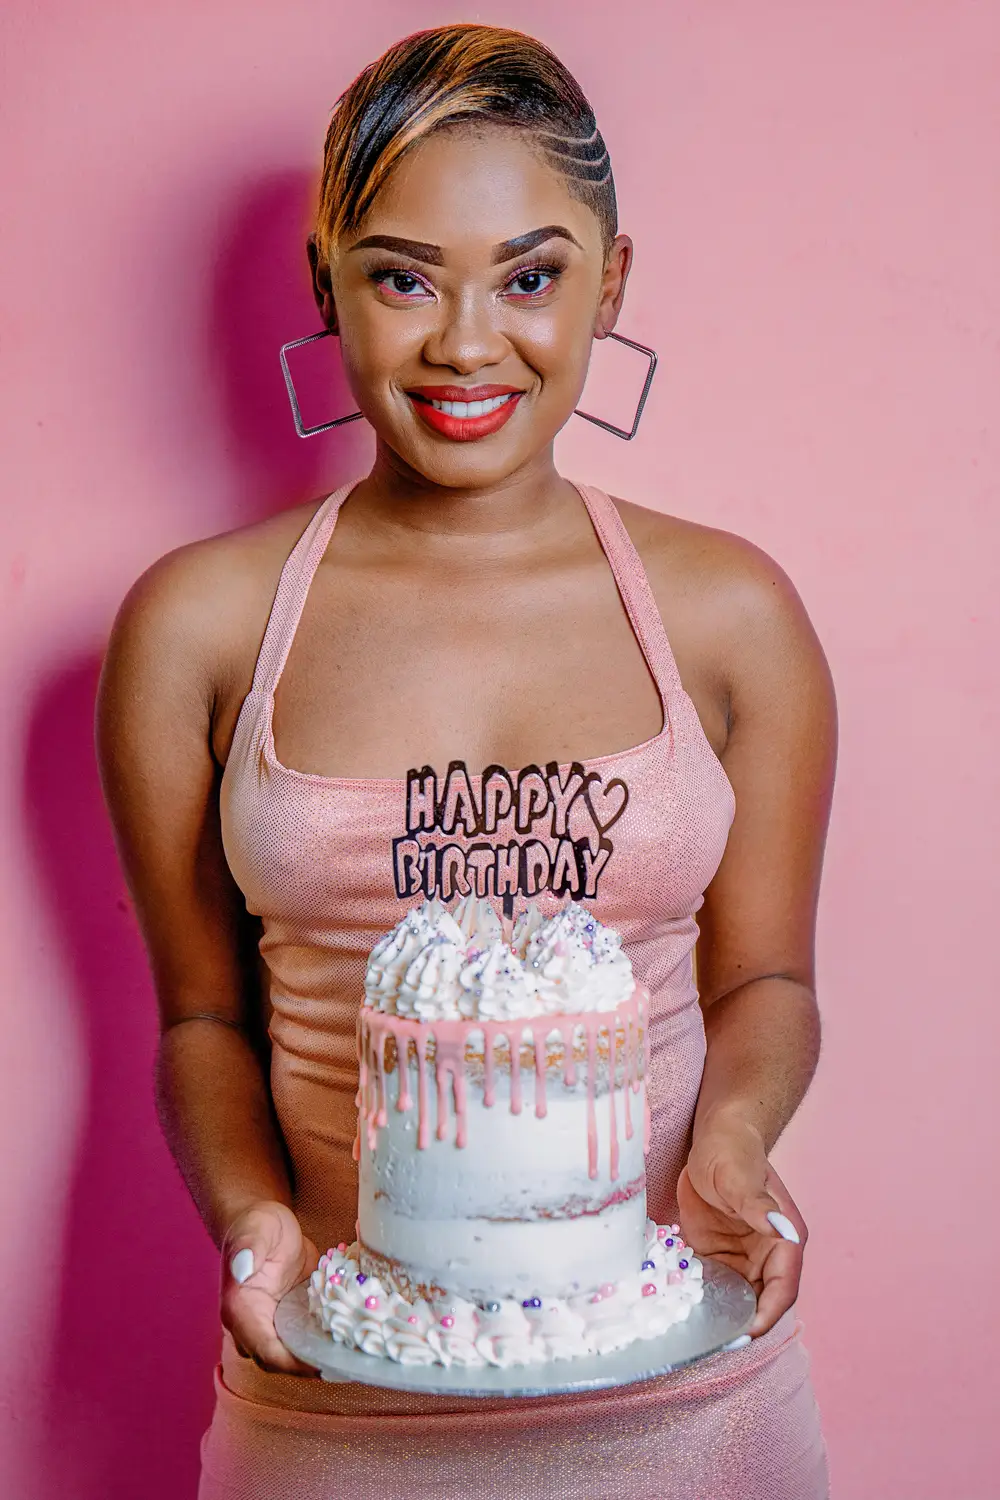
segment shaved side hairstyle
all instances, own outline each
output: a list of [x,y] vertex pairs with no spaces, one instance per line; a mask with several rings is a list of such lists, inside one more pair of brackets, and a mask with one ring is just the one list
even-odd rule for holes
[[388,177],[409,149],[433,132],[453,126],[499,125],[526,134],[551,166],[565,176],[572,194],[593,209],[607,250],[617,234],[617,204],[609,156],[589,102],[571,74],[545,45],[518,31],[482,25],[458,24],[422,31],[401,40],[363,70],[336,103],[326,138],[316,233],[319,256],[328,261],[341,235],[356,232]]

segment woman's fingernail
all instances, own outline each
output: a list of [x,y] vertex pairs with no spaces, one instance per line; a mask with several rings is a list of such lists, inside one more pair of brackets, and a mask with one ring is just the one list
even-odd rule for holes
[[800,1237],[795,1227],[788,1217],[778,1211],[772,1211],[767,1214],[767,1218],[780,1236],[786,1240],[796,1244],[800,1244]]
[[738,1337],[729,1343],[723,1346],[722,1352],[733,1352],[744,1348],[752,1342],[750,1334],[745,1334]]
[[241,1285],[247,1281],[254,1273],[254,1257],[251,1248],[243,1248],[234,1255],[230,1264],[231,1275],[236,1282]]

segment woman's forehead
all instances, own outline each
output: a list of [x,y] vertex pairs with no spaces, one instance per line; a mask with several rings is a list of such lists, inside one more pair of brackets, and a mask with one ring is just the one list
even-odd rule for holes
[[411,149],[391,174],[356,233],[348,237],[343,247],[376,233],[441,246],[444,251],[476,251],[489,259],[497,246],[548,224],[563,226],[586,252],[602,253],[599,223],[589,207],[572,194],[564,176],[548,164],[526,132],[492,127],[474,129],[453,127],[433,133]]

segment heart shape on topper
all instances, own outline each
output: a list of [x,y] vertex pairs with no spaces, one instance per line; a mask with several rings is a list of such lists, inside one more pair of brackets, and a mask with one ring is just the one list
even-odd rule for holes
[[[629,801],[629,789],[623,779],[616,777],[611,779],[606,786],[602,786],[600,777],[597,773],[591,772],[582,792],[595,824],[602,837],[617,823],[623,814]],[[595,799],[594,790],[595,782],[597,790]],[[616,798],[615,793],[620,793],[620,797]]]

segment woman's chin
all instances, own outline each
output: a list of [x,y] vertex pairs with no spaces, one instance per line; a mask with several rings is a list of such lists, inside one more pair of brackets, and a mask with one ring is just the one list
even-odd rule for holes
[[489,488],[501,483],[542,456],[551,444],[526,446],[523,442],[515,443],[484,439],[474,442],[443,441],[393,442],[389,444],[395,454],[413,471],[430,483],[452,489],[478,489]]

